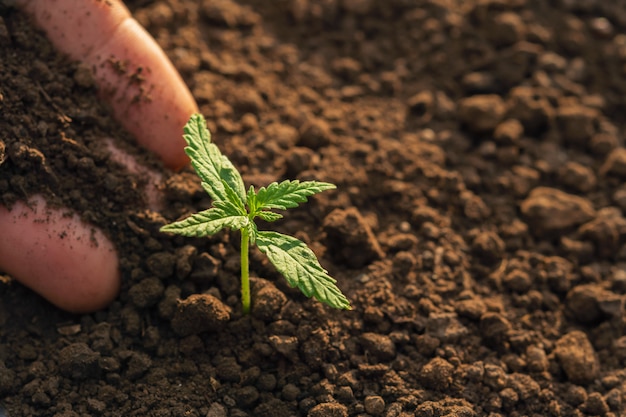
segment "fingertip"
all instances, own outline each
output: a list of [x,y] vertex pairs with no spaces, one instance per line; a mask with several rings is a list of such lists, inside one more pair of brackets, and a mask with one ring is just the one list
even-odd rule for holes
[[0,228],[2,235],[0,242],[0,268],[20,282],[42,296],[61,309],[75,313],[83,313],[95,311],[106,307],[119,293],[121,282],[117,255],[113,245],[102,232],[84,223],[75,215],[69,216],[63,211],[47,207],[42,197],[36,195],[25,204],[19,201],[10,210],[0,206]]
[[[87,60],[94,71],[101,93],[112,105],[115,116],[143,147],[155,152],[167,166],[173,169],[180,169],[190,161],[184,151],[185,143],[182,137],[184,125],[192,114],[198,112],[197,104],[178,72],[162,50],[144,28],[133,19],[126,19],[117,29],[106,44]],[[124,71],[120,71],[118,64],[123,64]]]

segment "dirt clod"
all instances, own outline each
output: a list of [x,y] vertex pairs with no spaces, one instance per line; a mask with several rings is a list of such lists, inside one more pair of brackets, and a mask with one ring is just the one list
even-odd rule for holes
[[626,177],[626,148],[618,147],[620,148],[613,149],[607,156],[606,160],[600,169],[600,173],[604,175],[614,175],[622,178]]
[[496,95],[477,95],[461,100],[459,104],[459,116],[462,121],[467,124],[469,129],[477,132],[492,130],[496,128],[504,116],[506,109],[504,102],[500,96]]
[[374,333],[364,333],[361,338],[361,342],[365,351],[382,361],[388,361],[393,359],[396,355],[396,347],[393,341],[389,337]]
[[455,313],[431,313],[427,321],[426,326],[427,333],[445,343],[458,340],[467,334],[468,330],[459,320]]
[[582,331],[572,331],[559,339],[556,344],[555,353],[563,370],[571,382],[581,384],[588,383],[596,378],[598,373],[599,367],[597,360],[596,353],[587,336]]
[[558,109],[556,115],[556,119],[561,128],[561,134],[565,140],[580,144],[586,144],[594,134],[597,115],[593,109],[578,105],[567,105]]
[[581,410],[587,414],[592,415],[605,415],[609,412],[609,408],[605,400],[600,393],[595,392],[595,393],[590,394],[585,403],[580,406]]
[[578,285],[568,292],[566,300],[568,309],[577,320],[582,323],[592,323],[597,322],[605,318],[610,317],[608,313],[612,313],[616,315],[621,314],[622,302],[621,297],[594,284]]
[[173,274],[176,263],[176,259],[174,255],[170,253],[164,252],[159,252],[151,255],[146,261],[146,265],[149,271],[155,275],[160,278],[165,278],[170,276]]
[[366,413],[376,416],[382,415],[385,409],[385,402],[383,398],[379,396],[375,395],[371,395],[364,398],[364,408]]
[[153,305],[160,301],[164,290],[163,284],[161,282],[158,278],[147,278],[132,286],[129,290],[129,296],[136,306],[142,308],[148,307]]
[[287,298],[284,293],[277,288],[273,283],[266,281],[257,280],[253,285],[251,296],[253,300],[252,307],[254,314],[263,320],[270,320],[278,314],[287,301]]
[[500,260],[505,250],[505,245],[501,238],[495,232],[484,232],[480,233],[477,233],[472,242],[472,249],[475,254],[486,263],[490,264]]
[[483,336],[488,341],[499,345],[507,341],[512,327],[510,322],[500,314],[491,312],[487,312],[480,318],[480,325]]
[[340,261],[345,262],[352,268],[360,268],[376,260],[381,259],[384,255],[376,238],[369,225],[356,208],[352,207],[347,209],[337,209],[330,213],[324,220],[324,229],[327,234],[327,242],[332,251],[333,256]]
[[269,342],[274,349],[281,354],[295,362],[298,357],[297,348],[298,350],[298,341],[297,337],[293,336],[277,335],[273,335],[269,337]]
[[178,303],[178,307],[171,322],[173,330],[180,336],[186,336],[192,334],[217,330],[226,322],[230,319],[230,308],[222,303],[219,299],[211,295],[205,294],[194,294]]
[[420,375],[422,381],[426,387],[435,390],[444,390],[449,386],[452,381],[452,375],[454,371],[454,366],[443,358],[434,358],[426,364],[424,366],[421,370]]
[[308,412],[307,417],[348,417],[348,411],[347,407],[341,404],[337,403],[322,403],[315,406]]
[[149,370],[152,365],[152,360],[147,354],[139,352],[134,352],[130,355],[130,359],[128,361],[128,367],[126,373],[127,377],[132,380],[136,380],[145,374]]
[[99,362],[100,354],[91,350],[85,343],[74,343],[60,350],[58,354],[58,358],[60,366],[60,372],[76,380],[82,380],[96,377],[100,371]]
[[594,218],[596,213],[590,201],[581,197],[566,193],[560,190],[546,187],[536,187],[530,194],[520,205],[521,212],[530,222],[532,232],[540,235],[555,232],[563,231],[586,222]]

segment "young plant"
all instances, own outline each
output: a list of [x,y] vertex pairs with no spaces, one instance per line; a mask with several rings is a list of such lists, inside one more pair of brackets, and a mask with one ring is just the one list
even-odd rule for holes
[[312,297],[334,308],[350,309],[350,303],[337,286],[335,281],[319,263],[313,251],[303,242],[291,236],[271,231],[259,231],[254,220],[258,217],[268,222],[274,222],[284,216],[271,210],[285,210],[307,201],[307,197],[325,190],[336,189],[335,185],[326,182],[289,180],[279,183],[275,182],[256,191],[252,185],[246,193],[241,175],[228,158],[221,153],[216,145],[211,142],[211,136],[203,116],[195,113],[185,126],[183,136],[188,145],[185,150],[205,190],[213,200],[213,207],[163,227],[159,230],[191,237],[203,237],[215,234],[225,227],[241,231],[241,292],[243,312],[247,314],[250,310],[249,266],[248,262],[249,244],[255,244],[285,278],[290,286],[299,288],[306,297]]

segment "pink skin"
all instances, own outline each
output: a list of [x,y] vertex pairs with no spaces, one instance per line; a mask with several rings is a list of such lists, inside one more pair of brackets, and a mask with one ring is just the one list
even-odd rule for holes
[[119,290],[120,284],[117,255],[112,244],[99,230],[95,230],[79,220],[77,216],[64,217],[61,210],[46,210],[44,199],[38,195],[29,200],[30,207],[23,203],[16,204],[10,212],[0,205],[0,228],[3,232],[3,237],[0,241],[0,252],[3,270],[7,271],[23,284],[31,288],[57,306],[72,312],[85,312],[103,308],[115,298]]
[[[189,161],[183,151],[182,128],[191,114],[198,111],[196,103],[179,75],[158,45],[130,15],[125,6],[118,0],[18,0],[18,6],[33,18],[34,22],[45,31],[52,43],[61,51],[93,68],[101,96],[109,102],[117,119],[134,135],[140,144],[160,156],[166,165],[176,170]],[[18,203],[10,211],[0,206],[0,270],[9,274],[60,308],[77,313],[94,311],[105,307],[117,296],[120,286],[120,279],[118,258],[112,243],[99,231],[79,220],[77,216],[67,217],[65,211],[47,208],[41,197],[32,197],[27,204]],[[140,67],[141,83],[131,82],[129,76],[136,73]],[[123,64],[125,71],[115,70],[113,62]]]

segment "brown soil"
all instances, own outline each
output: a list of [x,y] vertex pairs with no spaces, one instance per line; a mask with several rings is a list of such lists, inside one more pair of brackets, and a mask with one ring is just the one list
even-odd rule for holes
[[95,97],[95,91],[87,71],[59,56],[17,11],[0,7],[0,192],[6,205],[33,192],[41,192],[107,230],[122,254],[123,292],[107,310],[83,316],[65,314],[6,277],[0,294],[0,396],[10,416],[434,416],[617,416],[623,413],[626,390],[626,340],[624,310],[626,287],[626,149],[623,142],[626,83],[626,7],[618,1],[462,0],[323,0],[205,0],[134,1],[129,4],[137,19],[155,36],[185,78],[208,121],[216,142],[241,170],[247,183],[262,185],[288,177],[336,182],[339,190],[323,193],[276,224],[279,230],[307,241],[353,303],[352,312],[334,311],[291,290],[261,255],[252,253],[254,314],[242,318],[239,305],[237,239],[224,234],[202,241],[159,234],[160,225],[210,205],[191,170],[166,175],[167,208],[158,214],[147,209],[136,190],[142,179],[133,177],[110,160],[100,138],[111,135],[158,166],[121,131]]

